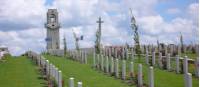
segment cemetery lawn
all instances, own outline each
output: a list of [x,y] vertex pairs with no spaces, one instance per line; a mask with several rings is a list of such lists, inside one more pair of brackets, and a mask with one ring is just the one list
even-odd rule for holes
[[0,87],[43,87],[44,85],[44,80],[38,79],[40,76],[36,66],[25,56],[15,57],[7,56],[5,57],[7,58],[2,61],[0,61]]
[[[75,79],[75,86],[77,86],[77,82],[80,81],[84,82],[83,83],[83,87],[131,87],[127,84],[122,82],[121,80],[113,78],[114,77],[109,77],[109,76],[97,71],[93,70],[89,64],[81,64],[78,62],[73,61],[66,58],[54,56],[46,55],[43,56],[46,58],[57,67],[62,71],[62,73],[64,81],[65,87],[68,87],[68,81],[70,77],[74,77]],[[132,87],[134,87],[133,85]]]
[[[43,55],[63,71],[65,82],[67,86],[68,82],[68,78],[73,77],[75,77],[76,81],[83,81],[83,85],[87,87],[127,87],[127,85],[123,85],[128,83],[123,83],[122,85],[122,80],[118,79],[115,79],[115,78],[108,75],[106,75],[102,72],[95,70],[91,68],[93,60],[92,55],[89,55],[88,60],[88,64],[81,64],[78,62],[73,61],[67,58],[53,56],[47,55]],[[157,67],[155,67],[154,70],[154,77],[155,87],[184,87],[184,81],[183,74],[177,74],[174,72],[169,72],[166,70],[162,70]],[[143,67],[144,83],[147,84],[148,84],[148,67],[149,66],[145,65],[144,61],[142,61]],[[192,79],[193,77],[192,83],[193,81],[193,87],[198,87],[199,85],[198,81],[199,82],[198,78],[197,78],[193,76]],[[135,59],[134,69],[135,73],[137,72],[137,68],[139,63]],[[119,62],[120,64],[119,69],[121,69],[121,59]],[[127,67],[127,75],[129,70],[128,65]],[[127,60],[127,65],[130,63],[130,59],[128,62]]]

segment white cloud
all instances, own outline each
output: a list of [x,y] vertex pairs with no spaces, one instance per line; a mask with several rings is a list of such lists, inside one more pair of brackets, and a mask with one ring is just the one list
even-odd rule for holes
[[180,9],[176,8],[171,8],[167,10],[167,13],[170,14],[177,14],[181,12]]
[[[63,35],[65,35],[67,39],[68,48],[75,48],[74,39],[72,29],[76,32],[78,36],[84,35],[84,40],[80,42],[80,47],[90,47],[94,45],[95,38],[95,34],[98,27],[97,21],[99,16],[101,16],[104,22],[102,25],[102,43],[105,45],[122,45],[126,43],[133,44],[132,31],[130,28],[129,20],[130,22],[129,8],[133,8],[133,14],[135,17],[139,26],[140,32],[142,34],[140,37],[142,45],[143,44],[155,43],[158,37],[160,42],[173,43],[178,43],[177,39],[179,32],[183,33],[185,39],[198,41],[197,34],[199,28],[196,23],[198,16],[195,14],[198,14],[198,3],[193,3],[187,7],[185,13],[189,14],[186,18],[180,17],[175,18],[170,21],[166,21],[160,14],[155,12],[155,5],[159,4],[159,0],[148,0],[150,1],[142,0],[125,0],[121,1],[93,0],[54,0],[53,5],[51,6],[44,6],[45,0],[5,0],[0,2],[0,20],[6,20],[18,22],[22,24],[27,23],[31,25],[35,25],[39,27],[29,27],[22,30],[12,30],[8,31],[0,30],[0,37],[5,37],[0,39],[0,43],[9,47],[12,53],[16,55],[24,52],[29,49],[39,52],[45,49],[46,45],[44,40],[46,36],[46,30],[43,26],[46,21],[46,14],[47,8],[57,8],[59,13],[59,20],[61,24],[60,35],[61,47],[63,47]],[[179,10],[173,8],[168,10],[169,12],[174,13],[179,13]],[[12,3],[16,1],[18,3]]]

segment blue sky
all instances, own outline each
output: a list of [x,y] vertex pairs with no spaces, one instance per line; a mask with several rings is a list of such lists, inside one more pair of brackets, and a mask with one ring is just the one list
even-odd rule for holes
[[0,38],[0,45],[9,47],[9,49],[13,55],[19,55],[27,50],[33,50],[39,52],[45,50],[46,44],[44,40],[46,37],[46,30],[44,24],[46,21],[46,13],[49,8],[54,8],[58,9],[59,15],[59,21],[61,24],[60,34],[61,42],[61,47],[63,46],[62,41],[63,35],[66,35],[68,48],[73,49],[74,47],[74,41],[72,33],[73,28],[78,35],[79,36],[84,35],[84,40],[79,42],[81,47],[93,47],[95,39],[95,33],[97,29],[96,21],[100,15],[104,21],[102,28],[102,45],[123,45],[126,43],[132,45],[133,41],[132,37],[133,32],[130,27],[130,15],[129,8],[132,8],[134,17],[135,16],[138,26],[139,26],[140,40],[142,44],[156,44],[156,40],[159,39],[159,41],[168,44],[172,43],[175,44],[179,44],[179,39],[180,31],[183,35],[185,44],[194,43],[198,43],[199,39],[199,20],[198,22],[199,14],[199,0],[134,0],[5,0],[0,2]]

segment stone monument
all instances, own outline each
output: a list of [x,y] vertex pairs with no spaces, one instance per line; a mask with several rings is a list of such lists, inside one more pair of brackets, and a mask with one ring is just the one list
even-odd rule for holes
[[58,14],[57,9],[48,9],[47,16],[47,23],[45,23],[45,26],[47,30],[47,36],[45,40],[46,40],[47,44],[46,48],[48,49],[46,50],[51,49],[60,49],[60,45],[59,32],[60,25],[58,21]]

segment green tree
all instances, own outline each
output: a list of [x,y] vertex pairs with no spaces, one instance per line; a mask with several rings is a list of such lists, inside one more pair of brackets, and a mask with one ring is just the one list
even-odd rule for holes
[[131,27],[134,33],[134,38],[133,36],[134,41],[135,49],[136,54],[138,54],[139,62],[142,62],[140,61],[141,59],[141,52],[139,39],[138,26],[136,25],[136,21],[132,13],[132,11],[130,8],[131,16]]

